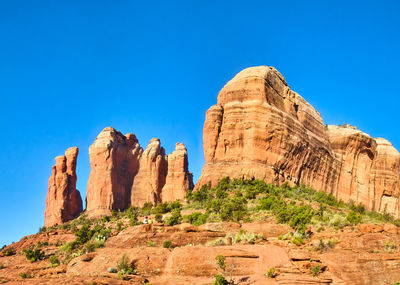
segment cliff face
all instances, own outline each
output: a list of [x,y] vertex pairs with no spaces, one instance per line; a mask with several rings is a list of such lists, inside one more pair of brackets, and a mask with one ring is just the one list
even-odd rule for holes
[[159,139],[153,138],[141,156],[139,162],[140,170],[134,181],[131,193],[131,205],[136,206],[140,206],[147,202],[155,203],[161,201],[161,192],[166,180],[168,169],[167,157],[164,148],[162,147]]
[[351,126],[337,127],[339,126],[328,126],[328,132],[333,150],[338,158],[341,162],[341,168],[338,187],[336,191],[336,196],[345,201],[353,200],[353,201],[364,204],[369,209],[373,209],[380,212],[387,212],[397,217],[399,216],[399,204],[400,180],[400,154],[387,140],[380,138],[373,138]]
[[166,178],[166,182],[162,190],[162,201],[174,201],[178,199],[183,200],[187,193],[187,189],[193,189],[193,180],[192,175],[189,171],[188,166],[188,159],[186,147],[181,143],[177,143],[175,149],[172,153],[168,155],[168,173]]
[[91,171],[87,188],[87,211],[89,215],[101,215],[109,213],[112,210],[122,210],[129,207],[131,189],[134,177],[137,173],[139,168],[139,156],[142,152],[142,148],[140,147],[137,139],[132,133],[125,136],[111,127],[104,128],[89,149],[89,154],[91,167]]
[[245,69],[228,82],[218,94],[217,103],[207,111],[203,131],[203,142],[205,158],[205,164],[196,188],[209,182],[214,186],[222,178],[228,176],[232,178],[254,178],[277,184],[287,181],[291,184],[303,183],[315,189],[330,193],[346,201],[352,200],[363,204],[369,209],[388,212],[398,216],[399,194],[399,154],[387,140],[373,138],[351,127],[340,127],[330,126],[326,128],[319,113],[299,95],[291,90],[282,75],[273,67],[260,66]]
[[205,165],[197,185],[201,185],[210,181],[214,185],[222,178],[226,176],[234,178],[255,178],[278,184],[288,180],[291,184],[302,182],[315,188],[329,191],[334,187],[338,177],[337,166],[338,162],[333,156],[320,114],[300,96],[289,88],[282,75],[272,67],[261,66],[243,70],[224,86],[218,95],[217,105],[212,106],[207,112],[203,131],[205,156]]
[[66,222],[75,218],[82,212],[82,200],[79,192],[76,188],[77,175],[76,174],[76,165],[78,153],[78,147],[73,147],[68,149],[67,149],[64,156],[59,156],[55,158],[56,163],[52,168],[52,172],[49,179],[48,185],[48,190],[46,200],[45,220],[44,225],[47,227]]
[[[95,141],[89,149],[91,169],[87,190],[87,212],[89,216],[98,216],[108,214],[113,210],[117,211],[126,209],[131,206],[141,206],[147,202],[156,203],[184,197],[187,191],[193,184],[191,175],[188,170],[187,155],[186,149],[183,144],[176,144],[185,150],[184,154],[180,148],[177,155],[177,150],[167,157],[159,139],[153,138],[144,152],[134,134],[123,135],[111,127],[106,127],[98,136]],[[166,192],[175,194],[167,194],[162,198],[167,179],[170,176]],[[186,163],[176,163],[180,159]]]

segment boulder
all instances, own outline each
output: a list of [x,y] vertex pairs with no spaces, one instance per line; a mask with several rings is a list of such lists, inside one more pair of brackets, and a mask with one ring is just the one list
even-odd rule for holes
[[83,209],[81,196],[79,192],[76,188],[76,183],[77,179],[76,170],[77,157],[79,151],[77,147],[71,147],[65,151],[65,155],[56,157],[55,159],[56,163],[52,168],[52,172],[48,182],[48,190],[46,199],[45,220],[44,225],[47,227],[63,223],[71,220],[79,216]]

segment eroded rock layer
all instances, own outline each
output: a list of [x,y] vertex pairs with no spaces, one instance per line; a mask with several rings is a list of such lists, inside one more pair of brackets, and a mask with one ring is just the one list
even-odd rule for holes
[[48,190],[46,199],[45,220],[44,225],[47,227],[66,222],[75,218],[82,212],[82,201],[80,193],[76,188],[77,175],[76,174],[76,167],[78,152],[78,147],[73,147],[65,150],[65,155],[56,157],[55,159],[56,163],[52,168],[52,172],[49,179],[48,186]]
[[205,164],[200,178],[196,184],[196,188],[209,182],[213,185],[226,176],[233,178],[252,178],[261,179],[269,183],[281,184],[286,181],[292,184],[305,184],[315,189],[324,191],[346,201],[352,200],[363,204],[369,209],[388,212],[398,217],[399,191],[399,154],[390,143],[382,139],[374,139],[358,130],[348,127],[326,127],[319,113],[299,95],[290,89],[282,75],[273,67],[260,66],[244,69],[225,85],[218,95],[217,103],[207,111],[203,131],[203,142],[205,157]]

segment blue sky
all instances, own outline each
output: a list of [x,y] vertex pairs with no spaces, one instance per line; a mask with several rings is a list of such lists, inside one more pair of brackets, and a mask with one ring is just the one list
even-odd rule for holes
[[197,181],[203,165],[202,128],[206,109],[216,103],[217,93],[228,80],[241,70],[249,66],[264,65],[274,66],[284,75],[289,85],[317,109],[327,124],[349,123],[376,137],[385,137],[400,149],[400,139],[398,123],[399,98],[400,34],[399,1],[151,1],[33,1],[2,0],[0,4],[0,207],[0,246],[18,240],[25,235],[35,233],[43,223],[47,184],[55,156],[63,154],[66,148],[77,145],[80,149],[78,160],[78,188],[84,196],[90,171],[88,155],[88,148],[100,131],[107,126],[112,126],[124,133],[131,132],[136,134],[142,146],[146,146],[152,137],[158,137],[169,154],[177,141],[182,142],[188,147],[190,169]]

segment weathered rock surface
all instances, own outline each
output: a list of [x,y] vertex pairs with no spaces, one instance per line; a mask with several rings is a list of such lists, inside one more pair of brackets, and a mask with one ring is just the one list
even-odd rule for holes
[[167,157],[164,149],[161,145],[159,138],[153,138],[139,159],[139,171],[132,186],[131,197],[131,205],[136,206],[140,206],[147,202],[152,202],[153,204],[161,201],[161,191],[165,183],[168,170],[168,166]]
[[[89,216],[97,216],[109,214],[113,210],[117,211],[126,209],[131,206],[141,206],[146,202],[157,203],[163,201],[170,201],[183,198],[186,194],[187,190],[193,186],[192,176],[188,169],[188,158],[185,146],[180,143],[176,143],[176,150],[167,156],[158,138],[152,139],[145,151],[141,148],[135,134],[124,135],[111,127],[104,128],[89,149],[91,169],[87,190],[87,212]],[[162,195],[164,190],[166,194]]]
[[91,171],[87,188],[87,211],[89,215],[94,216],[109,214],[111,210],[122,210],[128,208],[130,205],[131,189],[133,180],[139,169],[139,157],[143,150],[140,146],[136,137],[132,133],[125,136],[111,127],[104,128],[89,149],[89,154],[91,167]]
[[193,180],[192,175],[189,171],[188,166],[188,159],[186,147],[181,143],[177,143],[175,149],[172,153],[168,155],[168,173],[166,178],[166,182],[162,190],[162,202],[170,201],[174,201],[178,199],[184,199],[187,193],[187,190],[193,188]]
[[274,67],[260,66],[246,69],[242,71],[226,84],[218,94],[217,105],[213,106],[207,111],[203,134],[205,157],[205,165],[197,185],[199,186],[210,181],[214,185],[222,178],[228,176],[232,178],[255,178],[278,184],[287,181],[294,183],[302,182],[316,188],[328,191],[334,187],[338,176],[337,167],[337,161],[333,156],[323,122],[320,114],[299,95],[291,90],[281,74]]
[[286,181],[293,185],[302,183],[317,190],[322,190],[346,201],[352,200],[364,204],[367,208],[399,216],[400,171],[400,155],[389,142],[383,139],[376,139],[352,127],[325,126],[319,113],[299,95],[291,90],[282,75],[273,67],[259,66],[245,69],[228,82],[218,94],[217,104],[213,106],[207,111],[203,131],[203,140],[205,163],[201,176],[197,183],[196,188],[209,182],[214,186],[224,177],[239,178],[255,178],[271,183],[280,184]]
[[364,204],[368,209],[383,212],[387,212],[397,217],[399,216],[400,168],[400,154],[387,140],[380,138],[373,138],[352,126],[347,125],[343,126],[328,126],[327,133],[328,133],[332,148],[336,156],[341,163],[340,174],[337,187],[334,193],[336,197],[345,201],[351,200],[355,202]]
[[65,150],[65,155],[56,157],[55,159],[56,163],[52,168],[52,172],[49,179],[48,186],[48,190],[46,199],[45,220],[44,225],[47,227],[66,222],[75,218],[82,212],[82,201],[80,193],[76,188],[76,183],[77,179],[76,170],[77,157],[79,152],[77,147],[73,147]]

